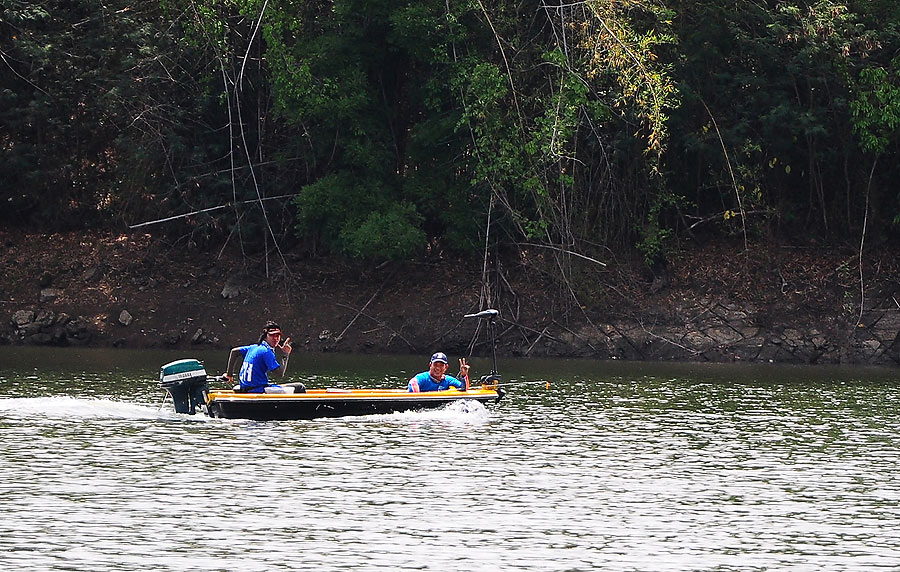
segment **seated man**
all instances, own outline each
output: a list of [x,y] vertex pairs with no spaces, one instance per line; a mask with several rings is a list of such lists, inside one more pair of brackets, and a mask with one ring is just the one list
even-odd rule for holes
[[[230,353],[226,372],[224,376],[229,383],[233,383],[234,371],[238,363],[242,363],[239,374],[240,384],[239,392],[254,393],[301,393],[306,391],[301,384],[285,384],[281,385],[273,383],[268,379],[270,374],[284,377],[287,368],[289,356],[292,350],[289,337],[281,344],[282,331],[276,322],[269,321],[264,327],[258,343],[250,345],[233,348]],[[275,348],[281,349],[284,355],[283,363],[279,363],[275,354]]]
[[445,390],[452,386],[462,391],[468,390],[469,385],[468,371],[469,367],[464,358],[460,358],[460,372],[456,378],[446,375],[448,364],[447,356],[441,352],[437,352],[431,357],[429,370],[418,374],[409,380],[408,388],[410,392],[424,392]]

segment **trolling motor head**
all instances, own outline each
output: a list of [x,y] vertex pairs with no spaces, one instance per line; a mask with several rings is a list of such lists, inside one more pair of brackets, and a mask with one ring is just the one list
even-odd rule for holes
[[466,318],[479,318],[488,320],[488,329],[490,334],[491,340],[492,368],[491,374],[487,375],[481,377],[482,386],[488,389],[497,389],[497,385],[501,379],[497,369],[495,332],[494,331],[495,320],[499,317],[500,312],[495,309],[486,309],[473,314],[467,314],[463,316]]
[[495,309],[487,309],[480,312],[472,314],[467,314],[463,316],[466,318],[488,318],[492,320],[499,316],[499,311]]

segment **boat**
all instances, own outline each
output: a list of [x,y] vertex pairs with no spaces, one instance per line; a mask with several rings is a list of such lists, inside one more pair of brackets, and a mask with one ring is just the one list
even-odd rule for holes
[[343,389],[339,388],[305,389],[300,392],[270,393],[245,393],[228,389],[209,389],[210,384],[223,381],[218,377],[208,376],[202,361],[195,359],[181,359],[162,365],[160,372],[160,387],[166,391],[166,400],[171,396],[176,412],[192,415],[200,411],[213,418],[264,420],[294,420],[379,414],[439,408],[457,402],[499,402],[508,392],[499,386],[501,378],[497,370],[494,330],[495,321],[500,314],[496,309],[489,309],[473,314],[466,314],[466,318],[486,319],[491,339],[492,371],[480,379],[480,386],[460,390],[453,388],[444,391],[422,392],[410,392],[405,389]]
[[214,391],[209,393],[207,411],[210,417],[262,420],[289,420],[393,413],[405,411],[437,408],[459,401],[478,401],[482,403],[499,400],[499,393],[495,390],[482,388],[463,391],[453,389],[445,391],[413,393],[400,389],[343,389],[329,388],[322,390],[311,390],[298,394],[243,394],[230,391]]

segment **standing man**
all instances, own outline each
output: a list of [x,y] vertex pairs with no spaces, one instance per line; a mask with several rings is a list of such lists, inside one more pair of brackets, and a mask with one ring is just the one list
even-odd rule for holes
[[460,371],[457,378],[447,375],[448,361],[446,354],[438,352],[431,356],[429,370],[418,374],[410,379],[408,386],[409,392],[422,392],[447,390],[452,386],[461,391],[466,391],[470,385],[468,376],[469,366],[464,358],[460,358]]
[[[270,382],[269,377],[270,371],[273,376],[284,377],[292,349],[289,337],[281,344],[282,331],[277,323],[270,321],[265,324],[258,343],[250,345],[233,348],[230,353],[225,377],[232,385],[236,364],[241,363],[239,378],[241,392],[252,393],[265,393],[269,387],[275,390],[269,392],[279,392],[290,393],[299,388],[291,385],[283,386]],[[280,364],[275,355],[275,348],[280,348],[283,353],[283,360]]]

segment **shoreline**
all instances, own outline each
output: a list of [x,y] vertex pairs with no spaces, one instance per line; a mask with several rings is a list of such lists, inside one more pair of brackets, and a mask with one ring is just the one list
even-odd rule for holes
[[[38,237],[0,232],[3,264],[0,286],[0,343],[13,345],[115,347],[138,349],[225,349],[255,340],[260,326],[269,318],[278,321],[299,351],[371,354],[428,354],[438,350],[460,355],[485,354],[486,333],[462,315],[480,310],[481,276],[458,261],[369,265],[338,260],[288,260],[288,269],[266,276],[243,261],[175,247],[149,235],[73,234]],[[584,277],[580,307],[570,303],[558,282],[524,264],[507,270],[496,295],[501,317],[497,331],[497,350],[500,357],[552,357],[634,361],[789,363],[897,366],[900,362],[900,280],[896,257],[885,251],[865,265],[879,270],[867,280],[865,312],[854,306],[859,286],[845,262],[847,251],[774,247],[759,251],[755,258],[730,255],[719,245],[682,251],[670,263],[664,276],[651,277],[625,265]]]

